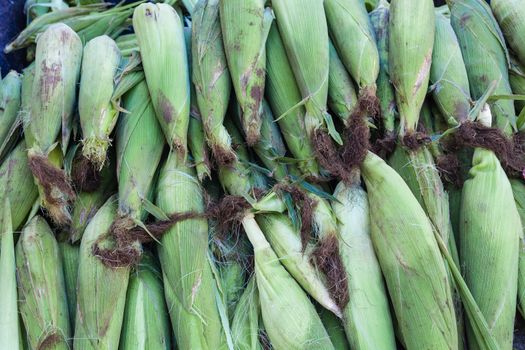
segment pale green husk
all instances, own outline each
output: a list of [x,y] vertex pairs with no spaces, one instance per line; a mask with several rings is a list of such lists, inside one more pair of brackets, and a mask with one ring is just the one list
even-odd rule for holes
[[232,334],[232,338],[235,349],[240,350],[263,350],[259,340],[259,325],[260,313],[261,313],[258,293],[255,276],[252,276],[249,281],[236,307],[231,327]]
[[18,116],[21,102],[21,96],[22,76],[14,71],[10,71],[0,82],[0,161],[7,150],[10,140],[15,132],[16,128],[19,126],[21,121]]

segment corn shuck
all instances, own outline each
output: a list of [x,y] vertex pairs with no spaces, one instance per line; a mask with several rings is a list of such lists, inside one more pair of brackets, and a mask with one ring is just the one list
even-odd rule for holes
[[516,179],[510,179],[510,181],[516,205],[521,221],[522,226],[522,230],[520,236],[519,261],[518,274],[518,309],[522,315],[525,313],[525,237],[524,233],[525,213],[525,186],[520,180]]
[[[145,80],[144,81],[137,85],[124,97],[123,108],[131,112],[120,119],[117,127],[116,141],[119,213],[120,217],[128,217],[134,220],[140,220],[144,214],[143,204],[148,198],[152,189],[153,178],[157,170],[165,144],[160,126],[156,118],[155,113]],[[148,166],[143,166],[147,160]]]
[[15,248],[13,229],[11,218],[11,209],[8,198],[2,205],[2,211],[0,225],[0,278],[2,281],[0,299],[0,308],[2,311],[0,314],[0,338],[3,342],[2,346],[8,349],[12,349],[16,350],[21,349],[17,290],[16,271]]
[[151,253],[145,253],[141,261],[131,274],[129,281],[126,299],[126,304],[119,349],[171,349],[171,329],[169,321],[169,316],[164,296],[161,270],[156,265],[155,259]]
[[315,155],[310,138],[305,138],[306,129],[305,124],[305,116],[306,112],[304,106],[299,105],[302,99],[300,90],[295,80],[294,74],[287,56],[285,48],[280,36],[277,24],[274,23],[271,28],[266,45],[267,55],[267,67],[266,98],[272,110],[277,118],[278,123],[288,148],[290,152],[298,162],[297,165],[303,175],[317,177],[319,174],[319,167],[315,159]]
[[133,15],[133,25],[139,46],[145,75],[151,98],[151,102],[155,110],[160,125],[171,148],[175,149],[179,157],[186,158],[187,152],[187,136],[189,123],[190,103],[190,75],[182,20],[174,8],[167,4],[160,4],[143,3],[136,8]]
[[408,349],[440,348],[447,349],[458,349],[458,341],[451,289],[447,271],[434,237],[432,226],[424,211],[401,177],[380,158],[369,153],[364,162],[361,169],[367,187],[370,209],[371,239],[386,282],[393,305],[401,338]]
[[[206,219],[197,217],[179,222],[170,228],[162,237],[158,252],[163,275],[164,289],[172,323],[173,331],[179,348],[190,349],[220,349],[224,341],[217,302],[217,286],[212,273],[211,262],[208,255],[208,225]],[[179,159],[173,154],[169,154],[168,158],[160,171],[156,202],[159,208],[169,215],[188,213],[204,213],[203,193],[194,170]]]
[[255,144],[259,138],[261,124],[262,102],[264,94],[266,71],[266,42],[273,18],[271,10],[264,8],[265,0],[230,0],[228,1],[220,1],[220,22],[222,29],[222,34],[228,65],[237,99],[242,110],[242,127],[249,145]]
[[26,149],[26,143],[22,140],[11,152],[6,158],[0,166],[0,186],[3,190],[0,193],[0,203],[4,203],[8,199],[10,203],[11,211],[11,221],[14,230],[18,229],[24,222],[38,197],[38,190],[34,183],[32,174],[28,164],[28,159]]
[[389,69],[390,77],[395,88],[397,105],[400,115],[400,132],[402,136],[408,133],[414,132],[417,126],[420,111],[426,95],[429,81],[435,29],[435,17],[433,4],[432,0],[393,0],[390,7],[389,42]]
[[242,350],[263,350],[259,340],[259,325],[260,313],[261,313],[258,293],[255,276],[252,276],[243,292],[235,309],[234,315],[231,327],[232,333],[232,338],[235,349]]
[[376,82],[379,72],[379,55],[376,43],[376,39],[364,2],[360,0],[325,0],[324,5],[331,38],[346,68],[357,84],[360,91],[370,90],[368,92],[375,96],[376,86]]
[[[460,222],[460,258],[465,280],[487,322],[490,330],[496,339],[500,349],[512,349],[513,328],[516,305],[520,239],[522,228],[509,180],[494,153],[488,150],[477,148],[474,152],[470,176],[463,186]],[[476,349],[480,346],[473,339],[472,329],[467,334],[472,348]]]
[[117,202],[115,197],[111,197],[99,210],[87,227],[81,240],[78,270],[77,293],[77,307],[75,327],[74,349],[118,349],[126,300],[126,294],[130,272],[130,267],[109,267],[103,260],[107,258],[97,254],[98,248],[105,249],[111,249],[115,243],[109,232],[112,224],[117,216]]
[[278,350],[283,349],[334,349],[330,339],[314,307],[300,286],[281,264],[252,215],[248,214],[243,220],[243,226],[250,241],[254,248],[255,272],[256,282],[260,300],[262,319],[267,333],[274,348]]
[[66,241],[66,242],[58,242],[62,263],[66,290],[68,305],[71,329],[74,330],[76,315],[77,303],[77,283],[80,249],[79,245],[72,244]]
[[453,126],[458,124],[467,120],[471,107],[470,90],[468,77],[460,46],[449,19],[442,14],[436,12],[436,18],[435,22],[436,28],[430,75],[431,87],[434,100],[439,110],[448,123]]
[[10,71],[3,79],[0,84],[0,160],[7,150],[9,142],[16,129],[19,125],[18,114],[21,102],[21,94],[22,76],[14,71]]
[[[488,4],[478,0],[450,0],[449,5],[451,12],[450,20],[458,39],[467,71],[472,98],[476,99],[480,98],[494,81],[498,84],[493,94],[500,95],[511,95],[508,71],[509,60],[505,41],[495,18]],[[491,103],[491,111],[494,118],[494,124],[509,135],[516,126],[516,121],[513,100],[498,100]]]
[[99,171],[106,163],[107,151],[111,143],[110,136],[116,124],[119,112],[111,100],[114,92],[115,80],[121,57],[120,52],[114,40],[105,35],[90,40],[84,47],[81,72],[81,76],[78,106],[83,138],[82,142],[83,146],[82,152],[84,157],[88,159]]
[[209,0],[198,2],[193,14],[192,31],[192,80],[195,86],[197,101],[208,144],[217,160],[221,163],[228,163],[235,157],[231,144],[231,138],[224,126],[223,121],[227,110],[231,92],[231,80],[223,44],[219,14],[219,0]]
[[62,264],[58,244],[51,229],[45,220],[39,216],[35,216],[24,228],[16,246],[16,261],[18,281],[18,288],[19,308],[27,335],[29,345],[34,349],[43,349],[47,348],[60,349],[69,349],[72,334],[69,322],[68,306]]
[[525,64],[525,42],[523,37],[523,33],[525,30],[525,9],[521,0],[496,0],[495,1],[491,1],[490,6],[494,15],[498,22],[502,32],[509,46],[516,54],[522,64]]
[[347,186],[343,183],[339,183],[334,193],[336,200],[333,204],[334,211],[339,223],[339,249],[346,272],[350,298],[348,304],[343,310],[343,321],[348,341],[353,349],[396,349],[394,333],[387,294],[378,260],[375,254],[370,235],[370,225],[368,200],[366,192],[358,185]]
[[342,62],[331,40],[330,42],[329,76],[328,91],[328,105],[331,111],[348,126],[351,116],[358,103],[356,90],[352,79]]

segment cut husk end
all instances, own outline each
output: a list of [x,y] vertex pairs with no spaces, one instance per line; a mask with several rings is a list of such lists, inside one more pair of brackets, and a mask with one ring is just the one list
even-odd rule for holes
[[83,140],[82,154],[100,171],[103,167],[107,159],[107,151],[111,144],[110,140],[106,138],[92,137]]

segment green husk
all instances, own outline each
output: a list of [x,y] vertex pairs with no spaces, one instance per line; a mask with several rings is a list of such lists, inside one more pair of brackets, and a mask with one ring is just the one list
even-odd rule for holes
[[521,221],[522,226],[522,230],[520,233],[519,266],[518,271],[518,309],[523,316],[525,313],[525,239],[524,235],[525,211],[525,186],[521,180],[515,179],[510,179],[510,183],[512,188],[514,198],[516,205]]
[[219,19],[219,0],[203,0],[197,4],[192,17],[192,80],[195,86],[197,101],[208,144],[212,151],[215,158],[219,164],[227,164],[233,160],[235,155],[231,145],[231,138],[223,124],[224,119],[228,106],[231,90],[231,81],[222,40],[221,27]]
[[330,43],[329,77],[328,94],[328,105],[331,111],[348,126],[352,112],[353,112],[357,105],[357,95],[353,81],[340,58],[331,40]]
[[334,314],[323,308],[318,308],[318,312],[325,328],[328,334],[333,345],[335,350],[349,350],[350,346],[346,337],[344,329],[340,319],[335,316]]
[[389,69],[389,29],[390,5],[384,0],[380,0],[376,9],[370,13],[370,18],[371,24],[374,30],[376,39],[380,66],[378,78],[376,83],[377,87],[377,92],[383,125],[386,137],[393,137],[395,132],[396,106],[394,89],[390,80]]
[[202,181],[207,178],[211,178],[211,165],[206,144],[203,124],[198,111],[192,111],[192,115],[190,116],[189,133],[189,146],[195,165],[199,180]]
[[[119,217],[128,217],[135,221],[141,219],[145,214],[143,208],[144,201],[148,199],[152,186],[154,175],[160,162],[165,142],[150,99],[146,82],[142,81],[137,85],[124,97],[123,106],[129,113],[120,118],[117,128],[116,135],[117,167],[119,197]],[[144,161],[148,161],[148,167],[144,166]]]
[[77,304],[77,286],[78,268],[80,252],[80,246],[71,244],[68,242],[60,242],[58,243],[61,256],[67,297],[71,329],[75,329],[75,324]]
[[[82,55],[82,45],[78,35],[74,33],[72,29],[63,24],[56,24],[49,27],[44,33],[40,35],[37,42],[35,64],[35,73],[32,91],[29,117],[24,127],[27,142],[29,163],[38,186],[42,204],[56,224],[67,224],[70,220],[70,215],[67,206],[74,196],[73,192],[62,169],[55,160],[58,155],[57,137],[59,138],[63,155],[66,152],[72,128],[73,111]],[[51,181],[45,174],[53,172],[64,179]],[[50,154],[56,149],[56,155]]]
[[113,39],[104,35],[91,40],[85,45],[83,53],[78,107],[83,137],[82,142],[82,154],[87,159],[99,170],[104,166],[107,156],[107,151],[111,142],[110,136],[116,124],[119,112],[117,108],[111,101],[115,85],[115,79],[121,56],[118,48]]
[[525,65],[525,43],[523,38],[523,34],[525,30],[525,9],[522,2],[518,0],[494,0],[490,2],[490,6],[494,15],[498,22],[502,32],[509,46],[516,55],[521,63]]
[[281,180],[287,176],[287,169],[285,164],[280,161],[286,154],[286,148],[278,126],[275,122],[272,112],[266,100],[263,100],[263,111],[261,116],[262,122],[259,141],[254,145],[253,149],[262,162],[270,171],[271,176],[276,179]]
[[187,136],[189,124],[190,102],[190,75],[183,28],[183,23],[179,15],[173,7],[167,4],[155,4],[148,3],[139,5],[135,10],[133,17],[133,25],[139,46],[146,79],[151,97],[151,102],[155,110],[157,118],[171,149],[175,149],[179,157],[186,158],[187,152]]
[[[367,188],[370,208],[371,236],[375,251],[382,269],[393,305],[401,338],[408,349],[422,349],[429,348],[458,349],[458,341],[451,289],[447,271],[436,242],[431,224],[424,211],[401,177],[380,158],[369,152],[361,168]],[[427,312],[432,312],[433,317],[428,317]]]
[[[507,49],[501,32],[488,4],[479,0],[448,0],[451,11],[451,22],[458,39],[467,70],[472,98],[479,99],[495,80],[497,84],[494,95],[508,95],[512,94],[509,82],[508,69],[509,61]],[[501,99],[490,103],[495,125],[509,135],[516,129],[516,118],[513,101]]]
[[0,84],[0,161],[9,150],[9,144],[12,143],[11,139],[22,122],[18,117],[21,101],[21,94],[22,76],[14,71],[10,71],[3,79]]
[[126,306],[125,310],[119,349],[131,349],[135,350],[142,349],[171,349],[171,332],[169,320],[169,316],[164,296],[162,277],[160,270],[156,265],[153,255],[146,253],[134,272],[132,272],[129,282],[126,299]]
[[38,197],[38,190],[34,183],[32,174],[28,165],[28,161],[25,142],[22,140],[11,152],[6,158],[0,166],[0,188],[3,188],[0,192],[0,203],[5,203],[6,199],[9,199],[11,210],[11,219],[13,230],[19,229],[26,219]]
[[[519,250],[522,228],[509,181],[494,153],[488,150],[477,148],[474,153],[470,175],[463,188],[460,229],[460,257],[465,281],[485,318],[500,349],[512,349],[514,323],[518,278]],[[466,332],[472,349],[480,348],[476,341],[471,328]]]
[[111,197],[97,213],[88,225],[81,241],[78,271],[77,298],[77,309],[75,326],[74,349],[114,349],[118,348],[126,300],[126,292],[129,280],[130,267],[109,267],[102,261],[100,256],[94,255],[94,251],[97,246],[103,249],[107,249],[113,246],[115,242],[109,233],[111,225],[117,216],[117,202],[115,197]]
[[436,29],[430,76],[430,80],[432,84],[432,91],[434,100],[439,110],[449,125],[455,126],[467,120],[471,107],[469,82],[467,73],[460,46],[449,19],[440,13],[436,13]]
[[42,217],[36,216],[25,226],[16,246],[16,262],[18,286],[19,309],[22,316],[29,343],[32,349],[43,349],[47,348],[60,349],[69,349],[71,336],[66,291],[62,266],[58,244],[50,227]]
[[100,175],[101,179],[100,185],[95,192],[83,192],[79,193],[72,210],[72,217],[71,224],[68,230],[69,241],[73,243],[80,241],[85,230],[90,221],[110,196],[114,194],[117,188],[117,183],[114,177],[114,168],[111,164],[104,167]]
[[[515,58],[511,57],[511,65],[509,71],[509,80],[511,87],[513,94],[525,95],[525,69],[523,65],[518,62]],[[519,116],[525,107],[525,101],[515,100],[515,110]],[[523,125],[518,125],[518,128],[522,129]]]
[[1,286],[0,301],[0,310],[3,310],[0,314],[0,339],[3,339],[2,346],[8,349],[12,349],[16,350],[21,349],[19,321],[16,274],[15,247],[13,233],[13,228],[11,218],[11,207],[8,199],[3,202],[2,218],[1,222],[0,251],[0,278],[2,282]]
[[[219,349],[224,343],[224,337],[216,299],[216,287],[211,268],[208,253],[208,224],[204,218],[193,218],[176,223],[162,237],[158,252],[164,278],[164,288],[176,341],[179,348],[184,349]],[[156,204],[168,215],[191,212],[200,213],[204,212],[203,192],[197,179],[194,169],[182,162],[175,154],[171,153],[161,170],[157,190]]]
[[403,136],[415,132],[417,125],[420,111],[424,101],[427,91],[430,73],[435,27],[434,23],[435,17],[433,4],[432,0],[398,0],[393,2],[390,7],[389,46],[389,70],[391,81],[395,88],[397,105],[400,115],[400,135]]
[[306,294],[281,264],[254,218],[250,214],[243,219],[243,226],[250,241],[254,248],[255,272],[257,286],[260,300],[262,317],[266,331],[274,348],[278,350],[283,349],[334,349],[329,337],[315,309]]
[[236,307],[231,327],[234,348],[238,350],[263,350],[259,340],[259,325],[260,313],[261,313],[258,293],[255,276],[252,276],[242,294]]
[[335,141],[342,144],[340,136],[335,129],[330,115],[326,112],[328,93],[329,71],[329,56],[328,29],[322,0],[273,0],[272,4],[277,20],[279,31],[297,83],[301,93],[306,111],[304,119],[308,136],[312,139],[320,128],[325,132],[326,128]]
[[316,161],[313,146],[310,139],[304,137],[306,132],[304,116],[306,112],[304,106],[293,107],[300,103],[302,98],[298,87],[276,24],[274,23],[271,28],[266,45],[267,55],[267,66],[266,97],[274,113],[278,118],[277,120],[288,148],[290,152],[297,161],[297,165],[301,172],[306,176],[319,177],[319,167]]
[[364,2],[360,0],[324,0],[324,6],[331,37],[344,65],[359,87],[359,96],[367,95],[375,96],[376,88],[376,81],[380,70],[379,56],[375,36]]
[[132,51],[139,51],[139,49],[137,39],[135,33],[130,33],[132,34],[126,34],[118,36],[115,40],[116,43],[123,56],[127,56],[131,54]]
[[220,278],[220,285],[224,295],[224,303],[227,308],[229,319],[232,320],[234,315],[237,304],[245,288],[245,268],[238,261],[232,261],[230,262],[218,264],[218,270]]
[[11,42],[4,48],[4,52],[7,53],[26,47],[34,43],[37,35],[45,31],[50,26],[57,23],[72,19],[76,19],[80,16],[89,16],[90,13],[94,11],[101,10],[107,5],[103,4],[93,4],[93,5],[73,7],[47,13],[35,19]]
[[283,214],[264,214],[256,216],[257,223],[262,231],[265,232],[265,238],[270,244],[273,251],[279,258],[280,263],[285,267],[290,274],[305,291],[324,307],[340,317],[341,310],[331,296],[326,284],[325,278],[312,262],[310,257],[312,253],[313,247],[310,243],[304,251],[303,249],[301,239],[298,231],[287,216]]
[[372,243],[370,231],[368,200],[366,192],[358,185],[348,186],[343,183],[339,183],[334,193],[336,200],[333,204],[334,211],[339,222],[339,249],[346,272],[349,288],[350,302],[343,310],[343,321],[348,341],[353,349],[396,349],[394,331],[390,313],[388,298],[381,271]]
[[271,11],[264,8],[265,0],[231,0],[220,2],[220,21],[222,29],[222,36],[230,74],[238,102],[242,110],[242,126],[247,142],[250,146],[256,143],[260,136],[262,101],[264,95],[266,70],[266,42],[273,18]]

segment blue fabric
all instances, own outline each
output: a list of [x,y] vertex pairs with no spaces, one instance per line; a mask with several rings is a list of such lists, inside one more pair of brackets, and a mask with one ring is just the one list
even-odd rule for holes
[[12,40],[25,26],[25,17],[23,13],[24,0],[0,0],[0,18],[2,19],[0,22],[0,67],[3,77],[7,74],[10,69],[21,70],[25,64],[24,50],[21,50],[8,55],[4,54],[3,50],[6,44]]

